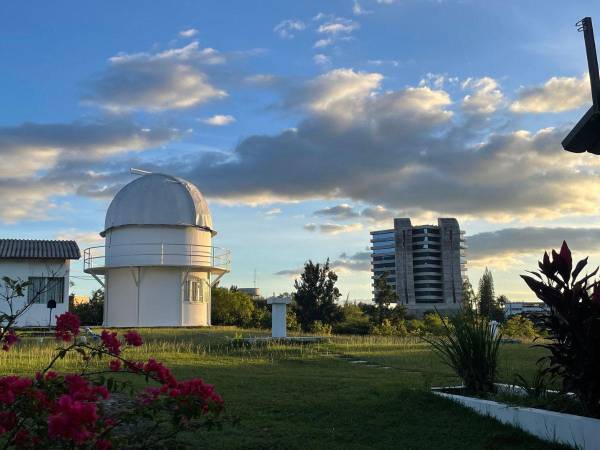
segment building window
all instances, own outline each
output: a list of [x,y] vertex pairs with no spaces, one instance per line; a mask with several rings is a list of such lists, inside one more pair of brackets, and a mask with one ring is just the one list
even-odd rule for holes
[[189,277],[185,285],[185,301],[196,303],[204,303],[209,301],[210,295],[210,289],[207,281],[208,280],[194,277]]
[[31,303],[46,304],[50,300],[54,300],[57,304],[64,303],[64,277],[29,277],[28,280],[31,284],[27,287],[28,302]]

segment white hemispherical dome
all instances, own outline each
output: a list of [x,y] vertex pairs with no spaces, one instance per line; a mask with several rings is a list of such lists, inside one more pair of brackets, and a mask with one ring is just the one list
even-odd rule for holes
[[144,226],[153,225],[160,226],[191,226],[209,230],[213,235],[217,233],[212,228],[212,219],[207,203],[202,194],[195,185],[184,179],[164,174],[147,174],[140,177],[125,186],[116,194],[109,207],[106,215],[104,231],[100,233],[103,237],[107,231],[115,227],[140,225]]

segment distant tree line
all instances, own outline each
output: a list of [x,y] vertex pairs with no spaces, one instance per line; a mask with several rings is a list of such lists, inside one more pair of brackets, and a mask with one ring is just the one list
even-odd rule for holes
[[[324,263],[315,263],[309,260],[299,278],[294,283],[294,292],[279,295],[292,298],[287,317],[288,330],[327,334],[369,334],[405,336],[411,334],[440,334],[443,326],[441,319],[433,310],[418,318],[407,314],[405,307],[399,302],[395,290],[387,281],[389,273],[383,273],[374,280],[374,301],[370,303],[340,302],[342,295],[336,285],[338,277],[327,259]],[[229,325],[244,328],[271,329],[271,310],[265,299],[254,299],[234,286],[228,288],[212,287],[211,321],[213,325]],[[509,301],[505,295],[496,296],[492,272],[486,268],[480,280],[476,293],[468,279],[464,281],[462,291],[462,306],[473,309],[490,320],[505,322],[503,307]],[[92,292],[89,302],[70,306],[70,310],[78,314],[84,325],[101,325],[103,320],[104,290],[98,289]],[[534,332],[533,324],[527,319],[520,318],[503,325],[506,335],[513,337],[531,337]]]

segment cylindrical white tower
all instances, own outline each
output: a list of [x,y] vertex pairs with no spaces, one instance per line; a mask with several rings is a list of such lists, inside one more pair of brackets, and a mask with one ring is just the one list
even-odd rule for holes
[[189,326],[210,325],[211,297],[211,285],[229,271],[229,252],[212,246],[212,238],[215,234],[209,209],[200,191],[191,183],[180,178],[162,174],[145,174],[125,186],[116,194],[107,211],[104,230],[100,233],[105,239],[105,245],[84,250],[84,271],[95,276],[104,275],[105,297],[104,326],[111,327],[154,326]]

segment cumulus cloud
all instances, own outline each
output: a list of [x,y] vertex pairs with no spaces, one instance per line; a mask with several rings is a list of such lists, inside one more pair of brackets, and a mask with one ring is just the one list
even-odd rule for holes
[[97,245],[103,242],[105,240],[100,235],[98,231],[84,231],[74,228],[70,228],[59,231],[54,237],[54,239],[61,240],[75,240],[81,248],[85,245],[88,246]]
[[90,167],[98,165],[108,157],[115,158],[121,155],[156,147],[180,136],[178,131],[161,127],[151,128],[143,128],[127,120],[44,124],[26,123],[11,127],[0,127],[0,157],[3,162],[0,174],[0,220],[13,222],[24,219],[34,220],[47,218],[57,206],[55,198],[80,192],[87,192],[97,179]]
[[544,252],[559,248],[565,239],[572,250],[582,252],[582,257],[588,254],[584,252],[595,252],[600,251],[600,228],[576,228],[558,227],[554,228],[544,227],[527,227],[525,228],[509,228],[467,236],[466,241],[468,248],[467,256],[469,260],[476,263],[481,260],[500,259],[508,257],[515,257],[534,254],[539,260]]
[[353,114],[357,107],[361,109],[365,99],[378,89],[383,78],[382,74],[359,72],[349,69],[335,69],[309,81],[288,101],[288,106],[304,106],[311,110],[334,117],[342,117],[346,113]]
[[484,77],[482,78],[467,78],[462,85],[463,89],[469,90],[473,92],[467,95],[463,98],[462,107],[466,112],[476,114],[493,114],[503,102],[503,95],[496,80],[490,77]]
[[231,115],[215,115],[209,118],[201,119],[203,123],[214,126],[223,126],[228,125],[235,122],[237,120]]
[[198,34],[198,30],[193,28],[188,28],[190,29],[183,30],[179,32],[179,34],[181,37],[190,38],[195,36]]
[[323,54],[318,54],[313,56],[313,60],[315,64],[320,65],[330,65],[331,63],[331,59],[327,56]]
[[540,86],[522,88],[518,93],[517,98],[510,106],[511,111],[519,113],[555,113],[569,110],[581,107],[585,105],[591,104],[590,86],[589,75],[586,74],[580,78],[574,77],[553,77]]
[[0,221],[7,223],[15,223],[25,220],[46,220],[59,207],[53,197],[67,194],[70,190],[63,183],[55,182],[43,182],[31,179],[11,178],[0,177],[0,197],[2,200],[0,203]]
[[566,154],[559,144],[567,131],[566,127],[534,131],[513,130],[505,123],[497,130],[482,136],[480,124],[455,118],[452,109],[453,102],[448,92],[429,86],[406,87],[398,90],[383,90],[381,74],[342,69],[336,69],[320,75],[289,94],[283,107],[303,110],[305,116],[296,126],[274,135],[255,135],[242,140],[229,155],[211,155],[190,171],[190,176],[202,182],[204,191],[217,198],[253,202],[296,201],[308,199],[346,199],[380,206],[393,211],[408,211],[416,215],[455,215],[500,221],[552,218],[568,214],[597,214],[600,200],[600,161],[589,155]]
[[341,254],[338,259],[334,260],[330,265],[336,270],[345,270],[354,271],[369,272],[371,269],[371,254],[368,252],[358,252],[351,255],[344,253]]
[[339,18],[334,18],[330,20],[323,23],[317,28],[317,32],[323,34],[335,35],[352,33],[354,31],[359,28],[359,24],[351,19]]
[[373,11],[365,10],[361,5],[358,0],[354,0],[352,11],[353,11],[353,14],[358,16],[363,15],[371,14],[372,12]]
[[282,38],[287,39],[291,39],[295,36],[295,32],[304,30],[307,27],[303,21],[295,19],[288,19],[282,21],[274,27],[273,31],[277,34]]
[[320,39],[315,42],[314,47],[315,48],[321,48],[326,47],[333,44],[333,39],[329,38],[325,38],[327,39]]
[[[358,252],[351,255],[344,253],[340,254],[338,258],[330,262],[330,267],[337,272],[345,272],[349,271],[356,272],[369,272],[371,269],[370,262],[371,256],[369,252]],[[292,278],[298,277],[303,271],[303,266],[295,269],[286,269],[275,272],[275,275],[291,277]]]
[[90,91],[83,100],[88,104],[99,106],[113,112],[124,112],[140,110],[147,111],[158,111],[187,108],[225,97],[228,93],[212,84],[206,71],[207,67],[225,62],[224,56],[212,48],[201,49],[196,41],[183,47],[171,49],[157,53],[120,54],[109,59],[109,67],[96,79],[90,85]]
[[330,223],[318,224],[312,223],[308,223],[303,226],[304,230],[311,232],[315,232],[318,231],[324,234],[332,235],[336,235],[345,233],[349,233],[359,231],[363,229],[363,225],[361,223],[345,224]]
[[361,212],[361,216],[362,216],[377,222],[386,220],[390,220],[394,218],[394,213],[381,205],[375,205],[375,206],[364,208]]
[[294,278],[294,277],[298,276],[302,273],[303,269],[304,268],[300,268],[296,269],[286,269],[275,272],[274,274],[280,276],[285,276]]
[[332,207],[320,209],[314,212],[313,215],[319,216],[326,217],[339,220],[355,218],[361,216],[351,205],[347,204],[341,204]]

